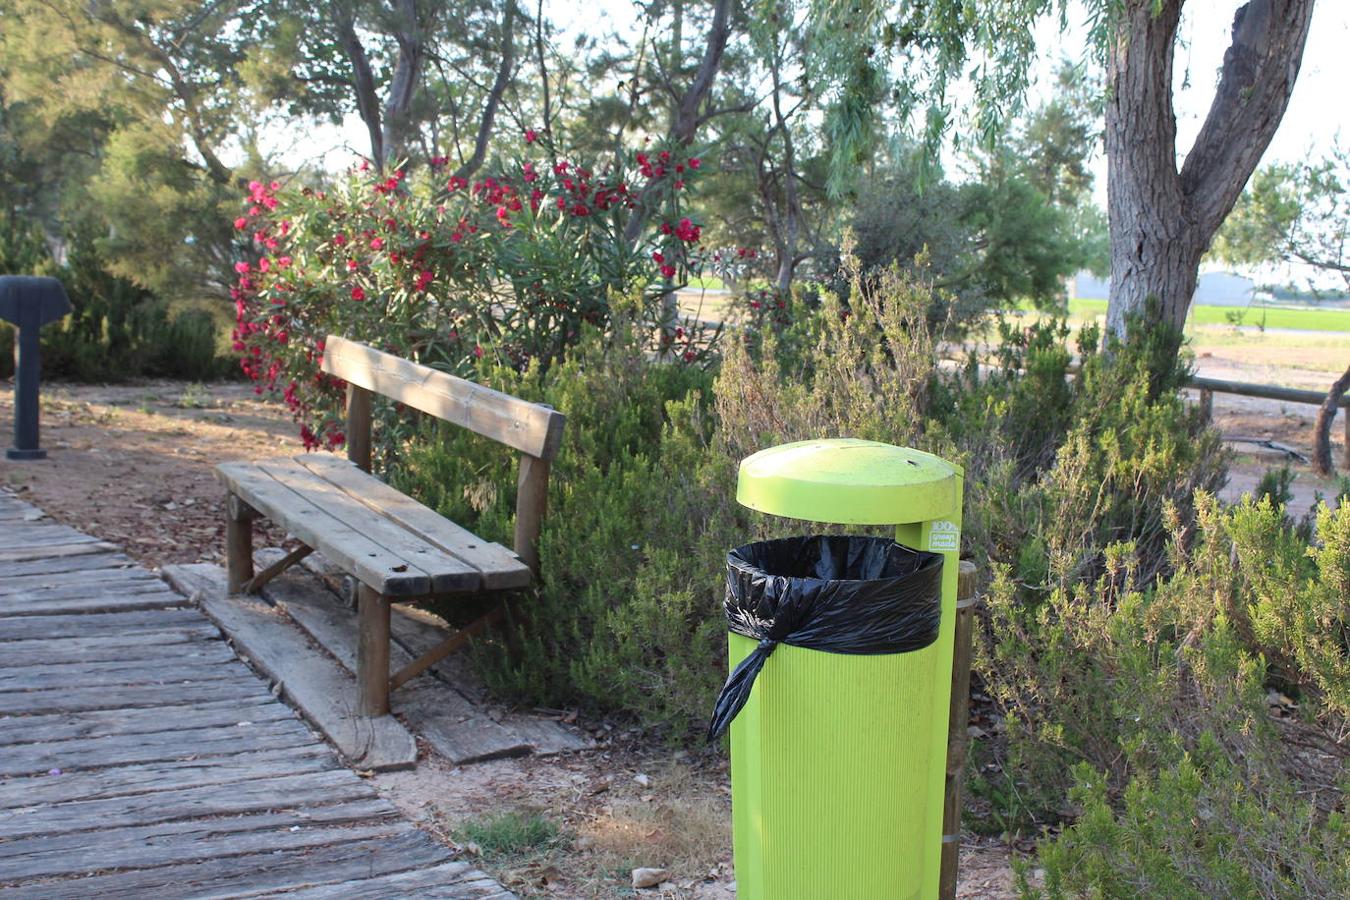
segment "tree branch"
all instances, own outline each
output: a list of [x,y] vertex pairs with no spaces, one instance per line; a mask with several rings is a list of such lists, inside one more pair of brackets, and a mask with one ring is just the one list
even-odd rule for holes
[[1219,86],[1205,122],[1181,170],[1182,189],[1187,198],[1189,218],[1211,236],[1227,216],[1278,128],[1297,79],[1315,0],[1251,0],[1235,13],[1231,44],[1225,54]]
[[513,33],[516,10],[514,0],[508,0],[503,16],[501,60],[493,86],[488,95],[479,125],[472,156],[457,169],[455,175],[465,177],[477,170],[484,160],[493,125],[502,96],[510,83],[514,60],[514,42]]
[[339,43],[346,54],[352,68],[358,112],[368,131],[372,160],[379,169],[383,168],[385,153],[380,109],[376,93],[374,77],[367,54],[355,29],[354,15],[349,5],[341,0],[331,4]]

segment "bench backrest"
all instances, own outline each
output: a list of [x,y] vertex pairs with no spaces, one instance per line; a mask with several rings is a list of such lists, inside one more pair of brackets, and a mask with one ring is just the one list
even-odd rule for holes
[[546,502],[549,465],[561,445],[565,416],[547,406],[530,402],[335,335],[327,336],[320,370],[347,382],[347,457],[368,472],[370,468],[371,400],[376,393],[521,451],[518,493],[515,550],[534,570],[538,568],[536,544]]

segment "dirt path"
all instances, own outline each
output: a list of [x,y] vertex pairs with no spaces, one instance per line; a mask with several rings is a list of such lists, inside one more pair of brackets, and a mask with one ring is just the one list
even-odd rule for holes
[[[126,548],[135,559],[154,567],[173,562],[217,561],[223,557],[223,491],[212,474],[212,465],[225,460],[277,454],[295,448],[294,428],[275,405],[262,402],[243,384],[188,385],[180,382],[148,382],[133,386],[43,385],[41,445],[48,451],[48,460],[38,463],[16,463],[0,458],[0,480],[52,516]],[[0,421],[7,430],[12,416],[13,393],[9,384],[0,383]],[[275,544],[282,536],[268,534]]]

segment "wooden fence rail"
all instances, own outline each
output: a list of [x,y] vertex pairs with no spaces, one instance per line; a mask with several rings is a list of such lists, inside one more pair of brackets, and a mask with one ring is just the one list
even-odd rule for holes
[[[1200,406],[1207,422],[1212,418],[1213,393],[1224,393],[1286,402],[1322,406],[1327,394],[1316,391],[1271,385],[1236,382],[1194,375],[1187,386],[1200,391]],[[1338,405],[1344,429],[1343,466],[1350,469],[1350,394],[1341,398]]]

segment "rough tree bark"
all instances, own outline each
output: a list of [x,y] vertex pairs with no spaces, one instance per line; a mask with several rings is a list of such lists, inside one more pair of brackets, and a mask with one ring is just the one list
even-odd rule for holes
[[351,66],[352,84],[359,114],[368,131],[372,162],[381,172],[390,161],[399,159],[406,153],[414,125],[411,120],[412,106],[422,85],[427,58],[427,38],[441,5],[430,4],[424,9],[414,0],[398,0],[393,4],[390,32],[398,48],[393,74],[387,87],[383,109],[379,101],[375,75],[368,55],[358,33],[353,3],[336,0],[330,7],[338,41]]
[[1182,328],[1196,285],[1199,262],[1269,144],[1284,113],[1300,67],[1315,0],[1251,0],[1237,11],[1216,94],[1200,133],[1179,171],[1176,162],[1176,126],[1172,102],[1173,59],[1183,0],[1123,0],[1109,52],[1105,140],[1107,156],[1112,281],[1106,327],[1124,337],[1128,316],[1145,313],[1155,299],[1163,323]]
[[[1350,387],[1350,368],[1333,384],[1320,408],[1315,422],[1312,465],[1315,471],[1322,476],[1331,476],[1334,470],[1331,459],[1330,434],[1332,423],[1342,399]],[[1346,458],[1350,466],[1350,427],[1346,431],[1347,439]],[[1343,415],[1350,416],[1350,409],[1341,411]]]

